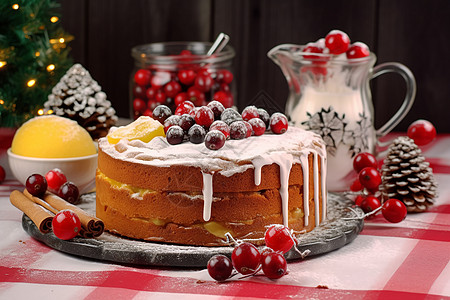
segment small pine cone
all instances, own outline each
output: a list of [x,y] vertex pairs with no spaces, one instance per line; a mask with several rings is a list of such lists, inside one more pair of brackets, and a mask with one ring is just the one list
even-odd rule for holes
[[66,117],[74,120],[88,131],[93,139],[97,139],[101,137],[106,136],[110,128],[115,124],[118,119],[116,112],[111,106],[111,102],[107,100],[107,96],[85,68],[79,64],[74,64],[53,88],[52,93],[48,97],[48,101],[43,104],[45,108],[53,110],[56,115]]
[[401,200],[407,208],[408,212],[423,212],[435,202],[434,198],[437,197],[437,185],[432,172],[421,151],[411,138],[403,136],[396,139],[389,147],[387,156],[382,167],[382,184],[380,188],[384,199],[395,198]]

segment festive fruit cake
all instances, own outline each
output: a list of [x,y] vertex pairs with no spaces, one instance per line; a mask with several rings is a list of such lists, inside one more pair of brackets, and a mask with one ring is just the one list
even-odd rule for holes
[[[208,246],[218,246],[227,244],[227,231],[236,239],[250,240],[257,244],[262,244],[266,227],[271,224],[283,224],[297,232],[310,231],[326,218],[326,151],[324,142],[319,135],[292,127],[283,134],[266,133],[239,140],[227,140],[223,147],[214,151],[207,148],[205,144],[183,143],[171,146],[164,136],[156,136],[149,140],[144,138],[138,139],[123,138],[119,140],[107,137],[99,139],[99,152],[96,182],[96,215],[103,220],[107,231],[132,238],[180,244]],[[121,129],[112,128],[109,135],[114,136],[114,132]],[[135,127],[131,132],[137,133]]]

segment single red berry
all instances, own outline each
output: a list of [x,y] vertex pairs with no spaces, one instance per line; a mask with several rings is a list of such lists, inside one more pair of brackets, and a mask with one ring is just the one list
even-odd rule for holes
[[211,76],[211,72],[206,68],[202,68],[198,70],[197,75],[207,76]]
[[187,101],[188,101],[188,97],[186,92],[183,92],[179,93],[175,96],[174,101],[175,105],[177,106],[181,104],[182,102]]
[[223,70],[219,70],[217,73],[217,81],[220,83],[230,84],[232,82],[233,78],[233,73],[228,70],[224,69]]
[[0,167],[0,183],[1,183],[5,180],[6,174],[6,173],[3,167],[1,165]]
[[361,206],[362,201],[367,197],[363,195],[357,195],[354,201],[355,201],[355,205],[360,206]]
[[164,91],[167,96],[172,98],[176,96],[181,90],[181,86],[178,82],[174,81],[169,81],[164,87]]
[[214,121],[214,114],[212,110],[208,107],[207,106],[203,106],[199,108],[195,115],[195,122],[198,124],[207,128],[211,127],[210,126]]
[[289,251],[293,247],[295,243],[289,229],[285,226],[276,224],[278,225],[272,225],[266,230],[265,235],[265,240],[266,246],[274,250],[275,251],[285,253]]
[[150,82],[152,76],[150,70],[144,69],[139,69],[134,75],[134,80],[136,83],[137,84],[141,86],[147,86],[151,83]]
[[220,87],[219,90],[224,92],[228,94],[232,93],[231,92],[230,86],[228,84],[223,83],[219,85],[221,86]]
[[274,252],[274,250],[273,249],[266,246],[265,248],[264,246],[264,248],[260,250],[261,258],[261,264],[263,261],[265,256],[269,254],[270,253]]
[[73,204],[78,204],[79,200],[80,200],[79,195],[79,190],[77,186],[72,182],[68,181],[61,185],[61,186],[58,192],[58,196],[70,203]]
[[378,163],[375,157],[375,156],[370,153],[366,152],[364,152],[356,155],[353,161],[353,166],[354,170],[358,173],[363,169],[367,167],[371,167],[376,169],[378,167]]
[[324,50],[324,49],[315,43],[308,43],[303,50],[304,53],[313,53],[308,55],[304,54],[303,55],[304,58],[310,60],[314,60],[315,63],[321,64],[325,63],[329,60],[326,56],[314,55],[315,54],[322,54]]
[[226,140],[230,138],[230,127],[224,122],[220,120],[217,120],[213,122],[209,128],[209,130],[218,130],[222,132],[225,136]]
[[369,195],[370,196],[365,197],[365,199],[363,199],[360,205],[361,209],[366,213],[369,213],[373,211],[381,206],[381,202],[380,201],[377,197]]
[[378,171],[378,170],[372,167],[366,167],[359,172],[359,179],[362,185],[366,188],[371,191],[376,191],[381,183],[382,179],[381,180],[381,175]]
[[185,100],[187,101],[184,101],[178,105],[175,111],[175,115],[180,115],[180,116],[184,114],[190,114],[192,110],[193,110],[195,106],[194,105],[191,101]]
[[172,115],[165,120],[163,126],[164,124],[164,130],[166,134],[168,130],[168,129],[173,126],[177,125],[179,126],[181,118],[179,115]]
[[357,42],[350,45],[350,46],[346,52],[346,55],[348,59],[352,59],[366,57],[370,55],[370,51],[368,46],[365,44],[361,42]]
[[194,117],[189,114],[185,113],[186,114],[181,115],[180,119],[180,123],[179,126],[187,133],[191,127],[195,124],[195,120]]
[[166,102],[167,96],[162,90],[158,90],[155,95],[155,99],[158,103],[162,104]]
[[147,105],[145,101],[141,99],[137,98],[135,98],[133,102],[133,109],[135,113],[140,113],[144,112],[147,108]]
[[52,228],[54,233],[57,238],[64,240],[69,240],[77,236],[81,228],[81,223],[79,218],[76,213],[71,210],[66,209],[61,211],[57,214],[55,216],[52,221]]
[[219,102],[226,108],[227,108],[231,107],[233,103],[231,94],[224,91],[218,90],[220,91],[215,92],[213,98],[215,100]]
[[246,134],[245,138],[247,138],[251,136],[252,136],[252,132],[253,132],[252,126],[249,122],[245,121],[242,122],[245,124],[247,131],[246,129]]
[[350,43],[350,40],[347,34],[339,30],[333,30],[329,32],[325,38],[325,44],[326,46],[329,50],[331,54],[336,54],[336,55],[344,53],[347,51]]
[[27,178],[26,183],[26,188],[29,193],[34,196],[38,197],[44,195],[47,189],[47,182],[44,176],[43,176],[39,174],[33,174]]
[[393,223],[398,223],[402,221],[406,218],[407,213],[407,209],[404,203],[401,201],[397,199],[391,198],[384,203],[382,207],[382,213],[385,219],[390,222]]
[[134,85],[133,90],[133,94],[135,98],[139,98],[144,99],[147,97],[146,94],[146,88],[142,86],[138,85]]
[[252,244],[247,242],[243,242],[234,248],[232,255],[232,263],[234,267],[239,273],[244,275],[251,274],[255,273],[258,269],[261,259],[260,254],[257,248]]
[[268,112],[264,109],[262,108],[258,108],[258,111],[259,117],[265,124],[267,130],[270,126],[270,116]]
[[223,281],[229,278],[230,277],[233,270],[233,266],[229,258],[223,255],[215,255],[209,259],[207,266],[208,272],[210,276],[214,279],[218,281]]
[[287,131],[288,127],[288,122],[287,118],[284,114],[280,113],[273,113],[270,119],[270,128],[273,133],[278,134],[282,134]]
[[45,177],[47,182],[48,188],[50,190],[53,192],[58,192],[61,186],[66,182],[67,182],[67,179],[63,172],[59,169],[58,168],[54,168],[46,173]]
[[167,130],[166,135],[166,139],[169,144],[173,145],[180,144],[183,142],[184,136],[184,130],[178,125],[173,125]]
[[213,84],[213,80],[212,77],[208,74],[198,74],[195,80],[194,85],[196,88],[202,92],[206,92],[210,91]]
[[286,260],[282,254],[275,252],[265,254],[262,260],[262,269],[266,277],[270,279],[276,279],[280,278],[286,274],[287,270],[287,264]]
[[204,142],[206,134],[206,130],[201,126],[197,124],[195,124],[189,129],[188,133],[188,137],[190,142],[194,144],[199,144]]
[[363,187],[360,182],[358,177],[357,180],[356,178],[350,187],[350,190],[354,192],[362,191]]
[[208,107],[213,111],[215,120],[219,120],[221,116],[221,115],[225,109],[221,102],[214,100],[207,104]]
[[169,107],[165,105],[159,105],[155,107],[152,113],[153,118],[158,121],[162,124],[164,124],[165,120],[172,115],[172,113]]
[[259,114],[257,109],[256,106],[247,106],[241,113],[243,120],[248,121],[251,119],[255,118],[259,118]]
[[230,138],[236,140],[242,139],[246,138],[247,134],[247,125],[243,122],[245,121],[236,121],[230,124]]
[[408,137],[414,140],[415,144],[420,146],[425,145],[429,143],[435,139],[436,135],[436,130],[432,123],[426,120],[424,120],[420,119],[412,123],[408,128],[407,133]]
[[266,126],[264,122],[259,118],[253,118],[248,121],[252,127],[252,134],[255,136],[259,136],[265,133],[266,129]]
[[189,69],[187,70],[180,70],[177,75],[178,78],[181,83],[185,85],[191,85],[193,84],[197,74],[196,74],[194,70]]
[[224,146],[226,139],[225,135],[220,131],[218,130],[210,130],[206,135],[204,140],[205,144],[206,147],[211,150],[218,150],[222,148]]
[[189,88],[186,93],[187,93],[188,100],[192,102],[197,106],[205,101],[205,94],[193,86]]

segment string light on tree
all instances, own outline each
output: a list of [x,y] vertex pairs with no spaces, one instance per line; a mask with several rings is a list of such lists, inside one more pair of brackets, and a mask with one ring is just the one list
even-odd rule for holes
[[32,79],[28,81],[27,84],[28,87],[33,87],[35,85],[36,81],[35,79]]
[[14,10],[18,10],[19,9],[19,5],[17,4],[13,4],[12,7]]
[[46,69],[47,69],[48,72],[54,71],[55,69],[55,65],[53,64],[49,64],[51,65],[48,65]]
[[52,16],[50,19],[51,22],[54,23],[58,22],[59,20],[60,19],[56,16]]
[[7,63],[6,61],[0,61],[0,68],[4,67]]

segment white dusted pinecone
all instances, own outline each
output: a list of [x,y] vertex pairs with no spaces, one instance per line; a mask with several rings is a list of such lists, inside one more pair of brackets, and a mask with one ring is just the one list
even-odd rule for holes
[[53,110],[56,115],[66,117],[74,120],[88,131],[94,140],[107,135],[110,127],[114,125],[118,119],[116,112],[107,99],[106,95],[101,89],[100,85],[94,80],[86,69],[80,64],[74,64],[53,88],[52,93],[48,97],[48,101],[43,104],[45,108]]
[[437,197],[437,185],[432,172],[421,151],[411,138],[402,136],[395,139],[393,143],[389,147],[387,156],[382,167],[382,184],[380,188],[385,199],[394,198],[401,200],[407,208],[408,212],[421,212],[425,210],[434,203],[434,198]]

